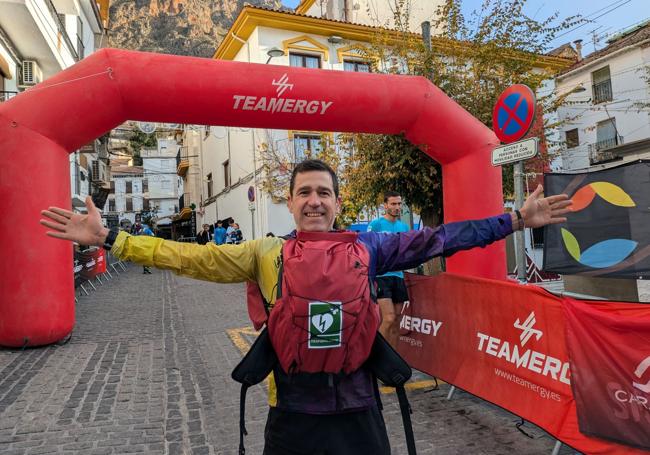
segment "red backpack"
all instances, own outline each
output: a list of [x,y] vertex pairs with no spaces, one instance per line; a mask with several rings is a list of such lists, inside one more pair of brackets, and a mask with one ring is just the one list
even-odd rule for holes
[[257,284],[253,282],[247,283],[248,314],[257,330],[267,325],[248,353],[233,372],[232,377],[242,384],[240,404],[240,441],[239,454],[244,455],[245,416],[245,400],[247,388],[260,382],[271,372],[277,362],[286,374],[311,373],[350,374],[366,364],[375,376],[385,384],[396,388],[405,429],[409,455],[416,454],[415,443],[409,415],[410,411],[404,385],[411,375],[411,369],[378,333],[380,314],[369,277],[370,253],[354,232],[298,232],[295,238],[287,238],[283,244],[275,304],[270,314]]
[[[276,301],[268,321],[270,339],[283,370],[288,373],[308,372],[349,373],[358,369],[368,357],[380,322],[379,310],[373,299],[371,285],[368,280],[370,255],[364,245],[357,241],[357,234],[352,232],[323,233],[319,232],[298,232],[296,238],[288,238],[283,246]],[[264,314],[249,304],[249,312],[256,326],[261,325]],[[249,286],[249,294],[255,290]]]

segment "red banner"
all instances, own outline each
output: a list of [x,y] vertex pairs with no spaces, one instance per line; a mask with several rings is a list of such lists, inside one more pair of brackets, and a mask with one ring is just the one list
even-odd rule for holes
[[578,415],[579,428],[582,433],[599,437],[650,450],[650,320],[647,316],[650,311],[648,306],[628,305],[618,311],[609,311],[610,303],[594,305],[567,299],[563,302],[567,324],[567,344],[573,372],[572,382]]
[[105,250],[101,248],[93,247],[83,251],[74,251],[74,266],[75,288],[87,281],[91,281],[98,275],[106,272],[106,257]]
[[[536,424],[569,446],[588,454],[635,454],[648,453],[627,446],[584,435],[579,431],[576,407],[571,385],[571,373],[565,337],[565,320],[561,299],[537,287],[456,275],[446,273],[433,277],[405,274],[411,302],[405,306],[401,321],[399,351],[412,366],[504,408]],[[640,305],[609,303],[597,305],[605,312],[634,312],[639,318],[650,322],[650,308]]]

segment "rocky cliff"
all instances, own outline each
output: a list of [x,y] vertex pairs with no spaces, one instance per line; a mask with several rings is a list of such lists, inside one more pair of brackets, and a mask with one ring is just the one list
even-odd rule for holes
[[245,4],[278,9],[282,8],[279,0],[112,0],[110,8],[108,40],[109,47],[201,57],[211,57],[224,36]]

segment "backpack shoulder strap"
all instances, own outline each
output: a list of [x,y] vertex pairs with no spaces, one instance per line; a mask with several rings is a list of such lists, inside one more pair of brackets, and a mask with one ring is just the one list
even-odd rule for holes
[[371,353],[366,363],[366,365],[373,373],[384,385],[396,388],[396,393],[398,397],[409,455],[416,455],[416,450],[414,437],[410,415],[412,411],[409,404],[405,390],[404,385],[412,375],[412,371],[410,367],[383,337],[380,333],[377,333],[373,344]]
[[403,384],[396,387],[396,394],[397,394],[400,407],[407,445],[408,455],[416,455],[416,449],[414,436],[410,414],[413,412],[408,401],[404,386]]

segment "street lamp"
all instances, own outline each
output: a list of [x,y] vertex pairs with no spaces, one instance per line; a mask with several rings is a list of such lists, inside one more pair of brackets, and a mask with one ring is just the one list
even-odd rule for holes
[[277,57],[283,56],[284,55],[284,51],[276,47],[273,47],[267,51],[268,58],[266,62],[266,64],[268,64],[272,58]]

